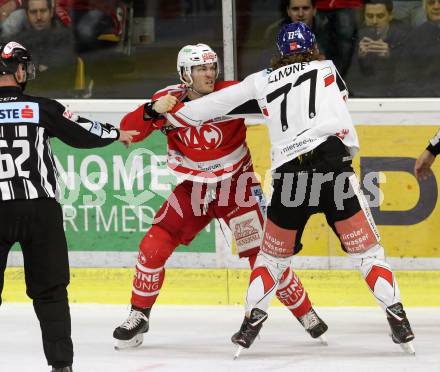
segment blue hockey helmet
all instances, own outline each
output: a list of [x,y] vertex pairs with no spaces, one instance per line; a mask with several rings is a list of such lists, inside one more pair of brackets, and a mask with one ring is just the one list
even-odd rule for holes
[[316,40],[315,36],[309,27],[305,23],[301,22],[295,22],[286,24],[281,28],[279,32],[276,40],[279,51],[282,56],[287,56],[285,55],[304,53],[310,51],[314,47]]

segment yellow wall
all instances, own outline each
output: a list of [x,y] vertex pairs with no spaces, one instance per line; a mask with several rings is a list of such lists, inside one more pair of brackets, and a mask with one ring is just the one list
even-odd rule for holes
[[[234,305],[243,304],[245,294],[250,274],[250,270],[230,269],[167,269],[166,278],[157,304],[202,305]],[[357,271],[341,270],[299,270],[297,272],[310,295],[312,302],[317,306],[377,306],[367,286]],[[130,304],[131,286],[134,269],[95,269],[73,268],[71,272],[71,283],[69,287],[69,303]],[[438,293],[440,278],[440,272],[428,271],[395,271],[400,288],[402,297],[406,306],[440,306],[440,297]],[[8,268],[6,271],[4,292],[2,297],[5,302],[29,302],[25,292],[23,268]],[[280,305],[275,298],[273,305]]]

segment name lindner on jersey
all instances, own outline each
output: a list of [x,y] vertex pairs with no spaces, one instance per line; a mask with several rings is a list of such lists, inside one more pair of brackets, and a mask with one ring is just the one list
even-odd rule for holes
[[240,83],[209,95],[198,100],[176,105],[175,109],[166,116],[174,126],[198,126],[210,119],[224,115],[246,117],[250,112],[245,109],[247,102],[256,101],[268,127],[271,144],[272,169],[314,149],[331,136],[338,136],[353,156],[359,149],[358,138],[346,102],[348,94],[345,84],[331,60],[290,64],[274,70],[266,69],[250,75]]

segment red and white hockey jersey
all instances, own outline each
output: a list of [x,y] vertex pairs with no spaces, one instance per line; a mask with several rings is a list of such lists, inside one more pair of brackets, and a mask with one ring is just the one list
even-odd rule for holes
[[[200,182],[216,182],[231,176],[244,165],[250,162],[250,153],[246,143],[246,127],[243,119],[232,119],[228,117],[221,117],[207,121],[204,126],[194,127],[181,127],[166,132],[168,148],[167,160],[168,166],[176,175],[180,179],[187,179]],[[127,114],[120,123],[120,128],[124,130],[137,130],[141,133],[134,137],[134,142],[138,142],[149,136],[153,131],[161,128],[167,119],[156,119],[144,120],[143,116],[144,110],[142,105],[136,110]],[[187,96],[187,89],[185,85],[181,84],[166,87],[153,95],[152,100],[156,100],[167,93],[174,95],[182,102]],[[215,84],[214,91],[238,83],[237,82],[219,82]]]
[[222,115],[236,115],[240,117],[246,116],[246,103],[257,101],[257,109],[265,115],[264,120],[268,126],[271,143],[272,170],[295,158],[314,149],[331,136],[338,136],[353,156],[359,149],[358,138],[345,101],[347,94],[345,85],[332,61],[326,60],[291,64],[274,70],[268,69],[250,75],[240,83],[218,92],[191,102],[177,104],[171,113],[167,114],[168,119],[173,125],[186,127],[202,125],[208,119]]

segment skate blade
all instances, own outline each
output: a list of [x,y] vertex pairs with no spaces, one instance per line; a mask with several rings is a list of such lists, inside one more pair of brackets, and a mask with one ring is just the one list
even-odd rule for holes
[[115,339],[115,343],[114,348],[116,350],[121,350],[138,347],[139,346],[143,343],[143,334],[141,333],[129,340],[121,340]]
[[237,360],[239,357],[241,353],[244,348],[245,347],[243,347],[239,345],[238,345],[237,349],[234,355],[233,360]]
[[324,334],[320,336],[319,335],[318,340],[320,343],[321,344],[325,346],[328,346],[328,343],[327,338]]
[[399,345],[405,353],[415,356],[415,349],[412,341],[410,341],[406,343],[400,343]]

